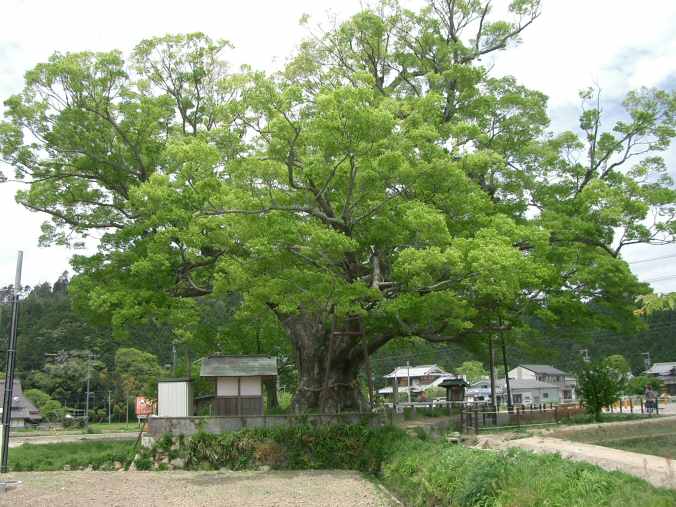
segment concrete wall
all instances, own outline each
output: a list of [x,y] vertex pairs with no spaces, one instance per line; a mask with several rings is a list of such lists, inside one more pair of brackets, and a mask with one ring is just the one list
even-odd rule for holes
[[354,424],[366,421],[369,425],[379,426],[385,423],[382,415],[367,413],[346,413],[344,414],[312,415],[303,416],[285,415],[226,417],[164,417],[152,416],[148,418],[148,435],[156,439],[167,433],[178,434],[189,436],[201,430],[216,434],[231,431],[235,431],[245,428],[263,428],[293,426],[305,423],[312,425],[339,424]]

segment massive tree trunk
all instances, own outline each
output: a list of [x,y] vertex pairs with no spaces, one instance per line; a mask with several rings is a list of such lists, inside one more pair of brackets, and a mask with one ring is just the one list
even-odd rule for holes
[[358,379],[359,370],[365,361],[360,341],[362,338],[356,333],[339,334],[334,332],[333,326],[320,316],[302,313],[284,318],[282,322],[288,333],[294,346],[299,377],[298,389],[293,400],[294,412],[313,412],[332,413],[350,411],[363,411],[369,407],[361,391]]

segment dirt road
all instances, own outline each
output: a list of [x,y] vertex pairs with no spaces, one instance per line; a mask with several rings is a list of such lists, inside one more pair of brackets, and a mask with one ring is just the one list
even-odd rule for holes
[[228,505],[247,506],[389,506],[394,504],[392,498],[376,484],[365,479],[357,473],[348,471],[311,471],[297,472],[281,471],[259,472],[183,472],[36,472],[12,473],[10,478],[22,481],[19,486],[0,495],[0,505],[27,506],[145,506],[217,506]]

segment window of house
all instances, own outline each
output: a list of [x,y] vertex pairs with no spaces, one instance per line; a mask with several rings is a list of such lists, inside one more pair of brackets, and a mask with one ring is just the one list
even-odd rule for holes
[[549,394],[548,392],[544,392],[543,395],[543,399],[547,399],[549,398]]
[[513,394],[512,399],[513,397],[513,403],[514,403],[518,404],[523,402],[522,399],[522,394]]
[[563,390],[563,398],[566,399],[570,399],[572,398],[572,394],[571,390]]

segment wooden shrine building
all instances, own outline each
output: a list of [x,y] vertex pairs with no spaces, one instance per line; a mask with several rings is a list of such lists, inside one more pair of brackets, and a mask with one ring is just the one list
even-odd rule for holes
[[277,358],[270,356],[257,356],[214,356],[203,358],[201,364],[200,376],[212,378],[215,384],[215,396],[213,400],[213,415],[222,416],[263,415],[264,411],[263,394],[263,384],[276,382],[277,372]]

